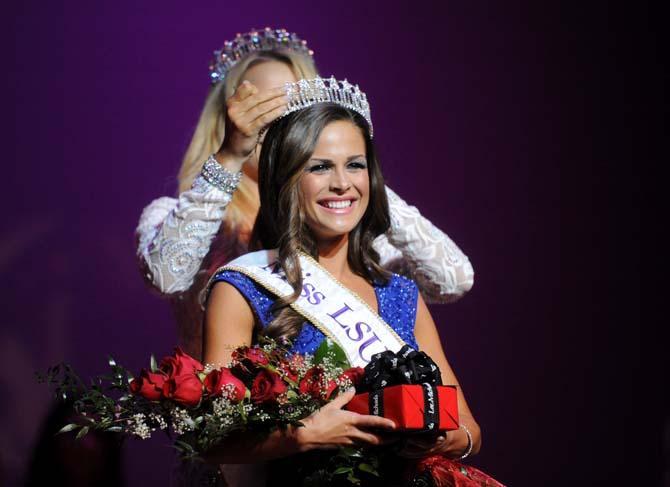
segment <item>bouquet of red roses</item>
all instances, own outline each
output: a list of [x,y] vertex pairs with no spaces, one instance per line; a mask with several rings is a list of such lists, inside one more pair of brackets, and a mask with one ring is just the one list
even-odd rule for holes
[[217,368],[203,365],[177,347],[174,355],[165,357],[158,363],[152,356],[149,369],[143,369],[136,377],[110,358],[111,375],[97,377],[87,387],[69,366],[63,364],[50,368],[43,379],[56,386],[56,395],[64,399],[72,398],[80,420],[62,427],[61,432],[78,430],[77,437],[82,437],[93,429],[116,432],[145,439],[158,430],[174,433],[177,437],[174,444],[184,458],[198,457],[235,431],[252,431],[269,434],[273,429],[301,425],[300,421],[330,401],[337,393],[350,387],[362,376],[362,368],[350,368],[343,351],[329,339],[312,355],[292,354],[271,339],[263,338],[260,343],[251,347],[240,347],[234,351],[229,366]]
[[[251,347],[240,347],[232,353],[232,362],[226,367],[205,366],[179,349],[158,363],[152,355],[149,369],[143,369],[136,377],[110,358],[111,375],[95,377],[88,386],[65,363],[51,368],[42,379],[54,385],[57,397],[73,400],[79,420],[63,427],[60,432],[76,431],[79,439],[92,430],[115,432],[144,439],[161,430],[176,436],[174,444],[183,459],[194,460],[235,432],[271,433],[274,429],[301,425],[300,421],[319,409],[343,390],[362,384],[366,371],[359,367],[351,368],[342,349],[327,339],[313,355],[294,354],[270,339],[262,337],[260,343]],[[342,448],[337,451],[316,451],[301,459],[285,459],[286,479],[297,472],[300,486],[333,486],[370,485],[389,486],[391,480],[415,487],[486,486],[502,487],[499,483],[473,468],[464,466],[438,455],[410,465],[398,458],[392,447]]]

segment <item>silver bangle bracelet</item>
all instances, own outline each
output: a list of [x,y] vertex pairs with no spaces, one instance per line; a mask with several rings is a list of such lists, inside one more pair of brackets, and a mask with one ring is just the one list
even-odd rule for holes
[[213,154],[208,158],[203,167],[201,174],[206,181],[218,189],[226,193],[231,194],[235,191],[240,182],[242,175],[241,171],[235,173],[227,170],[216,161]]
[[465,431],[468,441],[466,448],[464,452],[459,458],[459,460],[463,460],[468,457],[471,453],[473,448],[473,445],[472,436],[469,430],[464,424],[460,424],[459,427]]

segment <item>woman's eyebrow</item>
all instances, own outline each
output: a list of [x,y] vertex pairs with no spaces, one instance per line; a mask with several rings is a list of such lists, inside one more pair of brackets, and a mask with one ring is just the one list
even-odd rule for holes
[[[322,158],[310,158],[310,161],[316,161],[326,163],[330,163],[334,162],[330,159]],[[362,154],[358,154],[356,155],[350,156],[347,158],[347,162],[348,162],[355,159],[361,158],[365,158],[366,157]]]

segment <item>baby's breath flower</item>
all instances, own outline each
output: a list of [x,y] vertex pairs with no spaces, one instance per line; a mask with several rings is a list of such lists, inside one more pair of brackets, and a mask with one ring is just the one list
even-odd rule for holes
[[229,384],[225,384],[222,389],[221,396],[229,400],[231,400],[236,397],[237,394],[235,385],[230,383]]
[[336,381],[336,382],[340,390],[346,390],[354,386],[353,382],[351,381],[349,377],[345,376],[340,376],[334,380]]
[[234,409],[233,405],[229,399],[225,397],[220,397],[213,400],[213,411],[215,416],[219,416],[230,415],[233,409]]
[[262,412],[256,417],[262,422],[265,422],[270,420],[272,419],[270,415],[268,413]]
[[[149,413],[149,418],[158,425],[159,429],[163,430],[167,428],[167,423],[163,417],[162,415],[154,413]],[[151,429],[155,431],[155,428]]]
[[145,415],[142,413],[137,413],[132,416],[128,421],[128,431],[132,434],[141,438],[142,439],[146,439],[150,438],[151,434],[151,430],[145,421]]
[[203,373],[206,375],[217,368],[214,364],[208,363],[206,363],[204,367]]
[[286,393],[283,393],[278,396],[277,397],[277,403],[281,405],[287,404],[289,401],[289,399]]
[[195,428],[195,423],[190,416],[187,410],[179,407],[175,407],[172,411],[172,427],[176,434],[180,435],[188,431],[193,431]]

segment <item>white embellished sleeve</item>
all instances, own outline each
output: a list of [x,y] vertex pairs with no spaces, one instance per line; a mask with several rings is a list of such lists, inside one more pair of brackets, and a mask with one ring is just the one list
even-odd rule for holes
[[432,303],[446,303],[455,301],[472,288],[474,280],[474,270],[468,258],[448,236],[420,214],[416,208],[409,205],[390,189],[386,187],[391,219],[391,227],[387,233],[379,237],[375,242],[375,249],[379,252],[381,263],[385,268],[412,278],[416,281],[426,301]]
[[186,291],[191,285],[221,225],[226,207],[232,199],[232,193],[221,190],[210,183],[200,174],[195,180],[190,190],[181,193],[177,199],[166,197],[156,199],[143,210],[136,232],[137,253],[144,276],[161,294],[170,294]]

